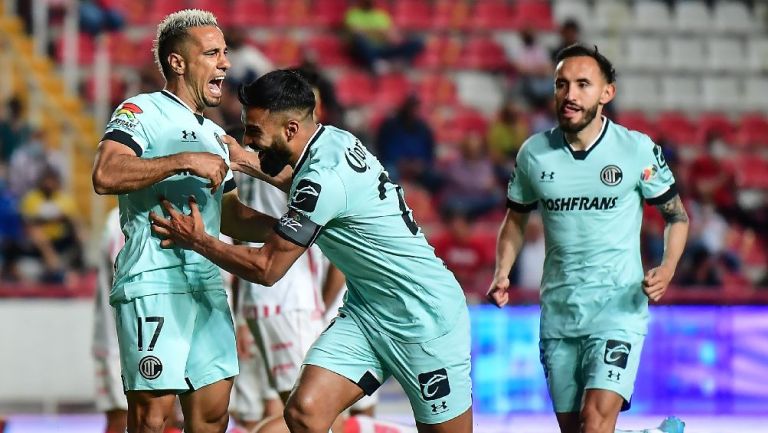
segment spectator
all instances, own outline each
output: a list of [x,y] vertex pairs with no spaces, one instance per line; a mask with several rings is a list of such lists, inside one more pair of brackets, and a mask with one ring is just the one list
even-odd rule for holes
[[553,89],[552,78],[554,69],[550,56],[545,47],[538,42],[535,30],[530,27],[521,31],[522,46],[512,52],[510,60],[517,74],[517,93],[521,94],[531,105],[539,105],[553,98]]
[[494,237],[490,236],[484,237],[473,230],[468,216],[459,210],[446,210],[443,214],[446,230],[430,239],[437,256],[443,259],[447,268],[453,272],[465,292],[468,301],[472,303],[479,303],[485,301],[485,293],[487,286],[487,275],[491,275],[495,260]]
[[74,198],[61,189],[60,175],[55,168],[48,166],[43,170],[36,188],[25,195],[21,202],[21,212],[28,237],[32,241],[33,254],[42,258],[45,266],[44,282],[63,282],[66,270],[81,270],[83,266],[82,255],[83,232]]
[[272,63],[258,48],[251,44],[247,43],[245,32],[240,28],[231,28],[226,31],[225,36],[228,49],[228,56],[231,66],[227,72],[227,83],[236,89],[242,84],[249,83],[262,75],[275,69]]
[[731,220],[738,219],[742,213],[739,208],[736,199],[736,193],[737,189],[735,172],[732,166],[725,164],[716,157],[721,154],[723,146],[718,135],[713,135],[708,138],[707,151],[699,154],[690,165],[690,174],[689,181],[691,198],[701,204],[713,204],[718,212]]
[[323,73],[314,58],[313,54],[306,54],[297,69],[300,74],[305,77],[312,86],[316,93],[316,100],[315,115],[320,123],[332,125],[338,127],[343,127],[344,123],[344,109],[337,98],[335,89],[333,83]]
[[546,131],[556,126],[556,120],[553,113],[556,112],[554,105],[554,98],[550,98],[549,100],[540,102],[532,107],[533,109],[529,116],[529,128],[531,135],[539,132]]
[[29,140],[32,132],[31,129],[23,117],[23,108],[20,101],[17,97],[13,97],[8,102],[0,114],[0,156],[3,162],[8,162],[16,149]]
[[352,54],[361,61],[364,66],[371,71],[378,74],[386,72],[389,68],[389,61],[400,59],[410,61],[423,49],[423,43],[419,40],[406,38],[395,28],[388,12],[375,6],[374,0],[358,0],[357,5],[348,9],[345,15],[344,23],[350,38]]
[[379,128],[376,141],[377,145],[378,157],[393,181],[406,180],[412,180],[421,184],[429,190],[434,192],[439,186],[439,181],[434,173],[435,145],[434,135],[430,126],[419,114],[420,100],[414,95],[410,95],[393,115],[384,120]]
[[79,3],[79,14],[80,30],[91,35],[97,35],[102,32],[107,31],[118,31],[125,25],[125,19],[119,10],[116,9],[110,0],[84,0]]
[[57,152],[48,152],[43,143],[43,135],[42,131],[33,131],[28,141],[24,142],[15,150],[11,156],[8,172],[8,188],[11,194],[18,198],[22,197],[35,186],[43,171],[46,166],[51,165],[62,169],[62,155]]
[[520,147],[530,134],[528,123],[517,104],[512,101],[508,101],[502,108],[494,121],[489,126],[487,136],[490,155],[494,162],[498,166],[504,166],[513,161]]
[[444,181],[442,208],[457,211],[467,215],[471,218],[476,218],[496,208],[500,208],[504,201],[504,197],[497,182],[493,164],[487,152],[485,143],[479,134],[469,134],[461,143],[459,157],[448,163],[441,174]]
[[551,62],[554,64],[557,54],[563,49],[569,46],[581,42],[581,25],[573,18],[567,18],[562,24],[559,29],[560,39],[558,46],[550,50],[550,54]]
[[23,231],[22,224],[18,209],[18,204],[16,199],[7,189],[5,180],[6,176],[4,170],[0,178],[0,260],[2,267],[0,274],[0,279],[14,279],[13,270],[7,265],[15,260],[14,254],[19,250],[19,245],[23,239]]

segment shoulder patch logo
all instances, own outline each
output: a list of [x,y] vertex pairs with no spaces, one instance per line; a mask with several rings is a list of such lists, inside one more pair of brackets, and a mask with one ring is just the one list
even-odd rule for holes
[[655,176],[658,171],[658,167],[654,164],[652,165],[647,167],[642,171],[641,178],[642,181],[647,182],[651,180]]
[[140,114],[144,112],[140,107],[135,104],[128,102],[121,105],[115,113],[115,117],[119,117],[122,116],[126,118],[131,121],[136,121],[136,114]]
[[292,198],[290,207],[309,213],[314,211],[322,188],[320,184],[314,182],[307,179],[301,179],[296,187],[294,194]]
[[618,166],[614,165],[608,165],[601,170],[600,174],[600,178],[603,183],[608,186],[616,186],[621,182],[623,178],[623,174],[621,170]]

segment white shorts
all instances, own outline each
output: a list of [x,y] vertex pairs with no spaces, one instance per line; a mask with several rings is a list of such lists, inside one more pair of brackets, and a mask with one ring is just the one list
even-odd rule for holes
[[308,350],[323,330],[324,324],[322,316],[315,311],[308,311],[300,310],[286,312],[256,319],[248,319],[248,325],[252,332],[258,348],[264,360],[263,364],[271,387],[280,393],[291,391],[297,379],[305,356]]
[[238,419],[245,421],[260,421],[264,415],[264,400],[279,399],[279,394],[270,386],[261,352],[257,348],[254,341],[250,350],[251,356],[247,358],[239,358],[240,368],[240,374],[235,378],[230,400],[230,413],[234,414]]
[[120,357],[118,353],[110,355],[100,356],[94,356],[95,374],[95,382],[96,391],[95,400],[97,411],[104,412],[115,410],[127,410],[128,408],[122,382],[121,373]]

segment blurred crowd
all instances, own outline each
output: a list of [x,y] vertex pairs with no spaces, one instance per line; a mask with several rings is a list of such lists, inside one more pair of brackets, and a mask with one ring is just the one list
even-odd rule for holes
[[[303,52],[298,67],[319,88],[321,122],[352,130],[377,155],[393,180],[403,185],[408,203],[437,252],[461,282],[471,302],[483,302],[495,260],[495,235],[505,211],[506,184],[513,168],[515,155],[528,136],[555,127],[552,99],[553,57],[559,49],[581,40],[580,23],[570,19],[562,22],[556,47],[544,46],[533,28],[521,30],[519,49],[506,53],[505,63],[493,72],[505,89],[500,110],[494,116],[483,118],[454,137],[455,143],[443,142],[441,129],[449,126],[434,121],[435,106],[423,106],[423,95],[410,89],[391,111],[360,121],[360,109],[343,105],[334,87],[336,75],[324,69],[312,51]],[[65,282],[69,273],[82,272],[86,231],[72,198],[62,186],[63,157],[43,148],[39,132],[25,121],[24,108],[17,98],[4,102],[0,119],[0,241],[2,245],[2,280],[9,281]],[[722,163],[730,149],[716,133],[707,138],[707,148],[692,154],[670,137],[657,137],[674,172],[692,222],[688,248],[674,281],[683,287],[768,286],[766,247],[768,220],[768,191],[758,191],[757,195],[740,191],[736,183],[737,166]],[[425,45],[419,34],[398,29],[385,9],[378,8],[373,0],[355,1],[345,14],[340,35],[356,64],[349,68],[376,78],[386,74],[410,71]],[[240,106],[234,92],[238,85],[281,66],[250,42],[244,28],[225,28],[232,68],[227,77],[227,93],[221,106],[205,114],[228,130],[236,131],[240,123]],[[512,274],[512,282],[523,290],[536,291],[542,272],[545,247],[541,219],[535,212],[528,223],[525,248]],[[646,267],[654,266],[661,261],[664,222],[654,208],[646,206],[641,242]],[[126,20],[104,2],[83,2],[82,29],[92,33],[118,30]],[[139,79],[130,93],[161,90],[163,82],[146,52],[147,63],[137,71]],[[614,120],[622,108],[610,104],[606,111]],[[114,106],[130,94],[113,95]]]

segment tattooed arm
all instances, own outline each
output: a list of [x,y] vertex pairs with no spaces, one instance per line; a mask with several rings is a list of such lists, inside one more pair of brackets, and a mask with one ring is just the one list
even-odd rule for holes
[[676,267],[683,252],[687,238],[689,225],[688,216],[678,194],[668,201],[657,206],[666,222],[664,234],[664,253],[662,262],[659,266],[648,271],[643,281],[644,292],[652,301],[658,301],[664,294],[674,274]]

